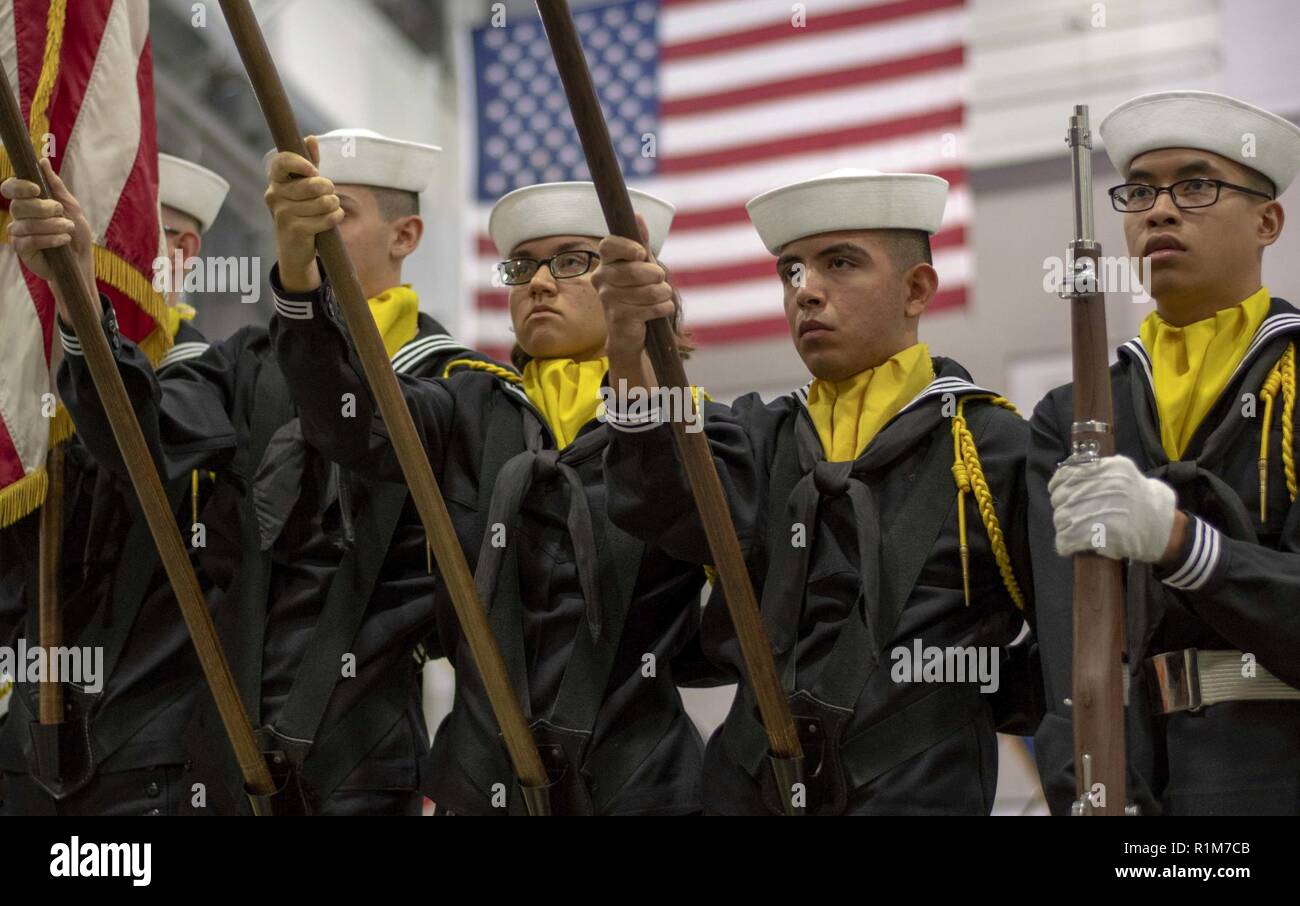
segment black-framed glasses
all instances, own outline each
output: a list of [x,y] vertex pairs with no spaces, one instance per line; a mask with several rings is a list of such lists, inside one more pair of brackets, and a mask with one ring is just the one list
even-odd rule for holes
[[497,269],[502,281],[507,285],[522,285],[530,282],[542,266],[547,266],[555,279],[569,279],[578,277],[588,273],[599,259],[599,255],[595,251],[581,250],[571,250],[559,253],[549,258],[539,260],[525,257],[512,258],[498,264]]
[[1211,206],[1219,200],[1220,190],[1226,188],[1267,199],[1273,201],[1274,195],[1217,179],[1202,177],[1194,177],[1175,182],[1167,186],[1155,186],[1137,183],[1119,185],[1108,190],[1114,209],[1122,213],[1142,212],[1153,209],[1161,193],[1168,191],[1175,205],[1180,209],[1201,208]]

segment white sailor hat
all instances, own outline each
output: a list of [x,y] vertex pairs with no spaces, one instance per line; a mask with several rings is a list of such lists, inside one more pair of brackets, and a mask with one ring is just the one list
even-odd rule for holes
[[193,218],[198,222],[201,232],[206,232],[215,220],[229,192],[230,184],[218,174],[197,164],[168,154],[160,153],[158,157],[159,163],[159,201],[161,205],[174,209]]
[[[442,149],[438,146],[393,139],[367,129],[337,129],[317,137],[320,155],[319,173],[337,184],[370,186],[419,193],[427,189],[431,181],[436,160]],[[267,168],[276,151],[272,149],[263,159]]]
[[1108,114],[1098,128],[1111,162],[1126,177],[1133,160],[1145,152],[1169,148],[1188,148],[1212,152],[1261,173],[1273,182],[1279,195],[1290,185],[1300,168],[1300,127],[1281,117],[1255,106],[1221,94],[1191,90],[1151,93],[1125,101]]
[[[594,186],[592,182],[557,182],[529,186],[515,190],[502,197],[493,208],[489,220],[489,232],[502,258],[507,258],[519,244],[535,239],[561,235],[604,237],[610,233]],[[675,213],[675,207],[665,200],[636,189],[628,189],[634,211],[645,219],[649,233],[649,247],[657,256],[666,238]]]
[[888,229],[922,230],[930,234],[937,232],[942,221],[948,189],[947,180],[929,174],[887,173],[862,169],[840,169],[825,175],[773,189],[754,198],[746,206],[751,220],[768,250],[776,254],[788,243],[806,237],[835,231]]

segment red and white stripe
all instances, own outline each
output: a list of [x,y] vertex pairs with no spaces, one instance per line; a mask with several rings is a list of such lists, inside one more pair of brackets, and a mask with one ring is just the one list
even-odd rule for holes
[[[844,167],[937,173],[952,183],[944,224],[933,243],[942,289],[930,311],[965,305],[974,262],[966,237],[971,201],[966,177],[965,122],[966,73],[964,63],[968,16],[965,0],[807,0],[805,27],[793,26],[794,5],[784,0],[661,0],[659,175],[631,183],[676,203],[679,212],[661,256],[682,291],[689,324],[701,342],[730,342],[780,335],[786,331],[774,261],[751,226],[743,205],[762,191]],[[496,252],[486,233],[488,209],[475,211],[478,258],[472,272],[479,344],[495,350],[510,344],[507,294],[491,284]]]
[[[84,207],[96,244],[118,254],[148,280],[162,240],[157,203],[157,154],[148,9],[146,0],[68,0],[56,85],[47,113],[54,144],[53,165]],[[50,391],[49,362],[54,304],[48,286],[23,269],[10,245],[0,245],[0,390],[0,491],[44,463],[51,424],[41,398]],[[0,0],[0,57],[27,117],[41,74],[52,0]],[[112,299],[123,334],[138,342],[156,329],[155,321],[116,288],[99,287]]]

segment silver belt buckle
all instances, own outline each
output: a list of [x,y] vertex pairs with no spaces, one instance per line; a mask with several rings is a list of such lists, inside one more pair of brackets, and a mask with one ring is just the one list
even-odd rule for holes
[[1169,713],[1199,710],[1203,705],[1198,666],[1198,651],[1194,647],[1182,650],[1163,653],[1147,659],[1145,666],[1148,679],[1158,697],[1159,713]]

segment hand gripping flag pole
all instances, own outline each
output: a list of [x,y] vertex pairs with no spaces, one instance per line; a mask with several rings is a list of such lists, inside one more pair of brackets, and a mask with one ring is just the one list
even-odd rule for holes
[[[255,810],[260,813],[259,798],[272,795],[274,788],[271,774],[260,753],[200,587],[188,557],[160,479],[100,324],[100,308],[93,286],[87,285],[70,249],[66,246],[43,251],[54,272],[54,282],[66,302],[94,384],[97,388],[149,528],[188,629]],[[0,138],[10,155],[16,177],[38,184],[45,199],[50,195],[7,74],[0,68]]]
[[[338,229],[317,235],[317,249],[398,458],[476,666],[482,678],[530,815],[550,814],[548,794],[549,779],[490,626],[437,483]],[[278,150],[309,156],[286,93],[248,0],[219,0],[225,17]]]
[[[768,637],[761,618],[729,509],[704,432],[686,432],[683,420],[673,420],[672,433],[705,530],[740,645],[746,671],[769,741],[770,761],[786,815],[803,813],[803,753],[785,693],[779,680]],[[640,241],[635,215],[598,100],[583,50],[566,0],[536,0],[610,233]],[[658,381],[678,392],[683,400],[693,399],[672,329],[664,318],[648,324],[647,347]]]

